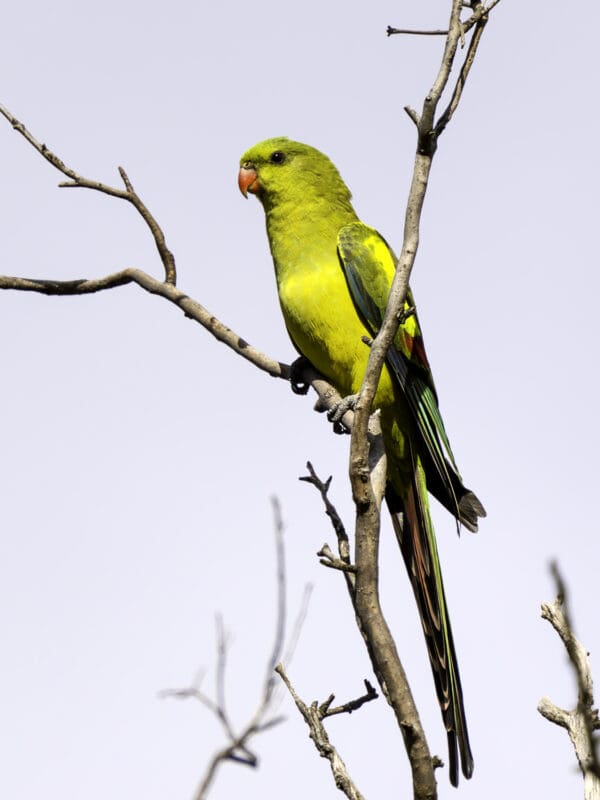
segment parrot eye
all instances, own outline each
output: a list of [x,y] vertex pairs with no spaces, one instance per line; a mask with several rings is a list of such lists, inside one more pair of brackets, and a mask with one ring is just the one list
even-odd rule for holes
[[271,163],[280,164],[284,162],[286,157],[282,151],[277,150],[270,155],[269,159]]

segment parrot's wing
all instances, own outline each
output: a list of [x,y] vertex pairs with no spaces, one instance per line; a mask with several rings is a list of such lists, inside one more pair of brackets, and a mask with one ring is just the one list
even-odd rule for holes
[[[426,355],[418,319],[413,309],[401,324],[387,356],[387,363],[406,400],[430,457],[452,505],[458,510],[459,504],[455,489],[460,477],[439,410],[433,379]],[[390,288],[395,272],[397,259],[384,238],[377,231],[359,222],[343,226],[338,235],[338,253],[353,301],[361,318],[374,337],[380,329],[387,305]],[[414,302],[409,289],[403,308],[407,312],[414,308]]]

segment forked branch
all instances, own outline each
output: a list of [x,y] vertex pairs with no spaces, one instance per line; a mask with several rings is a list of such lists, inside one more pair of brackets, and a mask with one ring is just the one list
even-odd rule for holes
[[70,181],[59,183],[60,188],[86,188],[119,198],[132,204],[141,216],[152,233],[165,273],[165,282],[175,285],[176,281],[176,269],[174,256],[167,246],[163,231],[154,217],[136,192],[124,169],[119,167],[119,173],[126,189],[115,188],[101,182],[87,179],[68,166],[52,151],[43,143],[39,142],[19,120],[4,106],[0,104],[0,113],[7,119],[14,129],[56,169],[67,177]]
[[556,564],[552,564],[551,569],[556,584],[557,596],[553,603],[543,603],[541,616],[550,623],[563,642],[575,674],[578,688],[578,700],[575,708],[568,711],[557,706],[547,697],[542,698],[538,705],[538,710],[547,720],[566,729],[573,745],[580,769],[584,777],[584,800],[600,800],[600,766],[598,756],[598,741],[595,732],[600,730],[600,722],[593,695],[593,684],[589,654],[575,635],[571,623],[566,586]]
[[[434,798],[437,794],[434,772],[435,762],[431,756],[409,685],[380,605],[378,587],[378,564],[380,517],[379,499],[369,478],[369,444],[367,429],[375,394],[388,350],[396,335],[401,320],[410,277],[419,245],[421,215],[428,184],[432,161],[441,134],[458,106],[467,75],[475,56],[489,9],[478,3],[474,5],[471,18],[465,23],[461,22],[462,0],[452,0],[450,19],[441,62],[431,89],[425,97],[420,115],[413,111],[408,112],[417,126],[417,145],[412,179],[405,212],[403,242],[381,329],[371,344],[368,364],[359,398],[356,404],[351,443],[350,474],[356,510],[355,534],[356,548],[356,611],[359,628],[369,644],[369,649],[376,675],[393,710],[403,736],[413,775],[414,798]],[[448,107],[440,119],[442,123],[438,130],[435,119],[442,96],[448,85],[458,46],[464,39],[466,25],[475,28],[474,43],[468,50]]]
[[226,738],[226,743],[214,753],[209,762],[195,795],[195,800],[206,800],[219,768],[227,762],[233,762],[256,768],[259,758],[251,747],[256,736],[283,722],[283,717],[275,713],[280,699],[275,673],[275,668],[280,659],[290,660],[305,615],[310,589],[306,590],[303,602],[286,652],[284,654],[286,615],[286,591],[285,554],[283,536],[284,529],[278,500],[273,499],[276,559],[276,580],[277,592],[275,630],[274,642],[266,665],[261,694],[255,711],[247,723],[237,731],[227,708],[225,682],[228,651],[227,637],[221,619],[217,616],[217,659],[215,700],[203,691],[198,679],[190,687],[162,691],[161,696],[183,699],[194,698],[213,714],[220,723]]
[[309,729],[309,734],[320,756],[329,761],[333,777],[337,788],[344,793],[349,800],[365,800],[351,778],[345,764],[337,750],[332,744],[323,723],[324,719],[335,714],[344,713],[351,713],[366,703],[377,698],[377,693],[367,680],[365,682],[366,694],[335,708],[330,708],[335,696],[331,695],[324,703],[319,704],[315,701],[308,705],[301,699],[294,689],[282,665],[278,664],[276,670],[285,684]]

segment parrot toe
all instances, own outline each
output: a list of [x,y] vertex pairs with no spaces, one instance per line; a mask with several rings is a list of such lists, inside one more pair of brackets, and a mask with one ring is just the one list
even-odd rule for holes
[[335,433],[344,433],[349,431],[342,421],[344,414],[348,411],[353,411],[359,398],[359,394],[353,394],[345,397],[330,410],[327,415],[328,420],[333,423]]

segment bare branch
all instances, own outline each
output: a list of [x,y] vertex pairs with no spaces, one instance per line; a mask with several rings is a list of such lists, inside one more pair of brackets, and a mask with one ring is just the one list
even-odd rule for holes
[[[161,281],[136,268],[128,268],[119,272],[97,279],[80,279],[65,281],[0,276],[0,290],[10,290],[31,291],[54,296],[84,295],[135,283],[148,292],[162,297],[180,308],[188,318],[192,319],[201,325],[218,340],[225,344],[241,356],[272,376],[287,379],[289,375],[289,365],[276,361],[250,345],[236,333],[219,321],[210,311],[172,284]],[[321,386],[326,383],[321,377]]]
[[215,673],[216,695],[216,713],[224,728],[227,735],[233,742],[236,738],[231,725],[227,711],[226,702],[225,680],[227,664],[228,646],[228,637],[224,627],[222,616],[217,613],[216,620],[217,644],[217,664]]
[[576,676],[578,688],[578,705],[570,711],[559,708],[547,697],[542,698],[538,705],[538,711],[548,720],[566,729],[573,744],[580,769],[584,777],[584,800],[600,800],[600,767],[598,759],[597,742],[594,731],[600,729],[600,723],[597,710],[594,706],[593,685],[589,655],[573,632],[568,604],[566,587],[556,564],[552,564],[551,569],[557,588],[557,598],[552,604],[543,603],[541,616],[549,622],[562,640]]
[[263,691],[265,695],[271,694],[273,690],[275,667],[281,658],[285,641],[286,607],[286,577],[285,550],[283,537],[284,527],[279,500],[274,496],[271,500],[274,518],[276,558],[277,594],[277,610],[275,636],[271,653],[266,667]]
[[306,465],[309,475],[300,477],[300,480],[312,484],[319,492],[325,507],[325,511],[331,522],[337,537],[339,554],[342,562],[347,565],[351,564],[350,553],[350,546],[348,537],[343,523],[335,507],[329,499],[328,494],[331,484],[332,478],[331,476],[324,482],[319,479],[310,461]]
[[353,564],[349,564],[340,558],[336,557],[328,544],[324,544],[317,554],[320,558],[320,563],[325,566],[330,568],[339,570],[350,575],[355,574],[356,570],[355,566]]
[[[351,800],[364,800],[363,796],[359,791],[350,777],[343,761],[336,749],[331,743],[322,721],[325,717],[330,715],[327,704],[319,706],[316,701],[308,707],[296,693],[282,665],[278,664],[275,668],[289,691],[297,707],[309,728],[310,735],[320,756],[329,761],[336,786]],[[375,698],[371,695],[365,699],[361,698],[362,702],[358,700],[351,702],[361,704]],[[332,695],[330,702],[334,699]],[[366,681],[365,686],[369,686]],[[373,691],[372,687],[368,687]]]
[[378,698],[377,692],[368,680],[364,679],[366,693],[358,698],[347,702],[342,705],[331,708],[331,704],[335,698],[332,694],[326,702],[319,707],[320,712],[324,718],[344,713],[351,713],[359,708],[366,703]]
[[[461,22],[462,0],[452,0],[450,19],[440,66],[431,89],[425,98],[420,116],[410,108],[405,109],[417,128],[417,146],[412,179],[405,213],[403,242],[382,325],[370,348],[368,363],[359,397],[355,405],[350,454],[350,473],[356,512],[355,538],[356,546],[355,608],[358,624],[368,649],[378,681],[394,712],[403,737],[413,772],[413,789],[416,798],[434,798],[436,794],[434,766],[411,692],[390,631],[380,606],[378,587],[378,562],[380,519],[379,506],[380,502],[371,480],[367,429],[373,402],[387,354],[401,322],[410,277],[419,245],[421,216],[433,158],[441,131],[436,130],[434,120],[442,95],[448,84],[458,46],[463,43],[466,25]],[[474,57],[481,32],[469,51],[446,117],[448,122],[458,104],[466,77]],[[483,28],[485,12],[477,2],[474,6],[471,24]]]
[[125,186],[125,191],[110,186],[84,177],[68,166],[52,151],[44,144],[38,141],[16,117],[4,106],[0,104],[0,112],[9,122],[16,131],[56,169],[71,180],[58,184],[62,188],[86,188],[104,193],[124,200],[132,204],[145,221],[152,234],[165,271],[165,282],[175,285],[176,281],[176,269],[174,256],[167,246],[164,234],[154,217],[135,191],[131,182],[121,166],[119,172]]
[[[395,711],[406,745],[411,765],[428,761],[432,777],[437,761],[430,757],[426,742],[414,704],[407,678],[399,658],[394,641],[379,604],[377,556],[378,544],[378,528],[376,537],[370,530],[369,535],[356,543],[357,565],[352,565],[350,561],[348,538],[335,509],[327,497],[330,484],[330,478],[324,483],[320,481],[310,463],[306,464],[310,474],[302,479],[314,485],[320,492],[337,534],[340,559],[336,559],[329,547],[325,545],[318,554],[322,556],[324,565],[343,571],[350,597],[357,616],[357,622],[371,660],[375,674],[387,700]],[[363,565],[363,584],[359,587],[357,583],[357,566],[360,557]],[[415,791],[415,796],[433,797],[427,784],[420,794]],[[385,458],[381,459],[374,471],[381,468],[385,484]],[[358,605],[362,602],[368,613]],[[433,786],[435,793],[435,780]]]
[[[457,80],[448,106],[440,117],[436,125],[436,136],[439,137],[446,127],[453,115],[460,101],[467,78],[475,58],[478,47],[486,24],[489,16],[489,11],[501,0],[496,0],[486,8],[481,4],[476,7],[473,14],[469,20],[469,26],[474,25],[475,29],[471,38],[468,49]],[[463,27],[463,34],[468,29],[466,23]]]
[[[227,661],[227,638],[221,618],[217,616],[217,649],[218,657],[216,671],[216,701],[200,690],[199,684],[188,688],[162,691],[161,696],[184,699],[195,698],[212,712],[219,721],[228,740],[226,745],[213,754],[195,795],[195,800],[205,800],[219,768],[227,760],[253,767],[258,766],[258,757],[250,748],[250,742],[257,734],[268,730],[281,722],[283,718],[273,713],[278,701],[274,676],[275,665],[281,658],[284,645],[286,605],[285,550],[283,540],[284,528],[278,501],[274,498],[272,502],[273,507],[276,551],[277,608],[274,643],[268,659],[260,698],[254,715],[237,734],[226,708],[225,676]],[[305,614],[308,595],[306,592],[304,602],[294,630],[294,645],[299,632],[299,627]]]
[[[198,323],[218,340],[258,368],[272,376],[286,380],[290,379],[291,367],[283,362],[277,361],[252,346],[234,331],[225,325],[211,312],[173,284],[158,280],[142,270],[131,267],[98,279],[85,278],[61,281],[49,279],[25,278],[10,276],[0,276],[0,290],[11,290],[40,293],[49,296],[75,296],[95,293],[135,283],[149,293],[162,297],[180,308],[188,318]],[[315,408],[318,412],[336,409],[341,399],[339,393],[309,363],[303,371],[303,377],[319,396]],[[354,413],[349,410],[342,419],[342,424],[350,430]]]
[[409,117],[414,123],[418,129],[420,122],[420,118],[417,112],[409,106],[404,106],[404,110]]
[[[487,15],[501,0],[493,0],[486,8],[479,0],[472,3],[462,3],[463,7],[473,8],[474,14],[462,23],[463,35],[469,31],[477,22],[483,14]],[[442,36],[448,36],[449,29],[441,30],[421,30],[398,28],[388,26],[386,30],[387,36],[396,35]]]
[[303,624],[307,614],[311,596],[312,595],[313,585],[309,583],[305,585],[302,598],[299,609],[294,622],[282,660],[282,662],[286,664],[290,663],[293,657]]
[[403,29],[395,28],[389,25],[386,30],[387,36],[399,34],[406,35],[433,36],[446,36],[449,32],[446,30],[425,30]]

